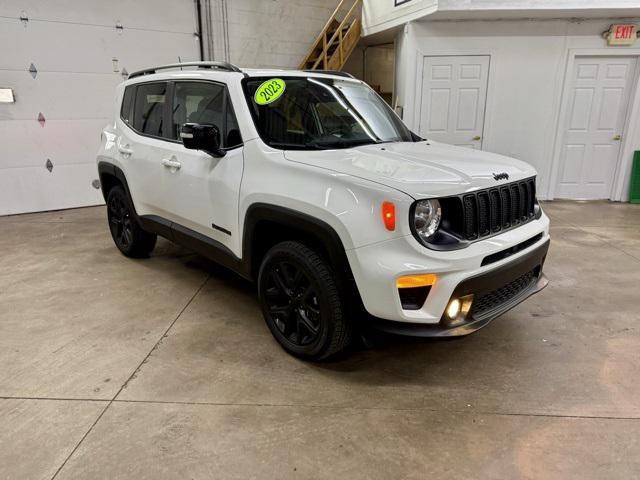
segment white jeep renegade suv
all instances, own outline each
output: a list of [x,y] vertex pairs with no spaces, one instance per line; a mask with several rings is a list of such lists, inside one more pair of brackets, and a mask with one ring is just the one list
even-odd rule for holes
[[425,336],[456,336],[471,333],[547,285],[542,270],[549,243],[549,222],[535,199],[535,170],[526,163],[495,154],[436,143],[413,134],[377,94],[365,84],[345,73],[241,69],[219,61],[161,66],[134,73],[117,89],[115,118],[104,130],[97,160],[102,189],[108,208],[108,222],[115,244],[126,256],[143,257],[153,251],[157,234],[185,246],[255,281],[265,321],[278,342],[291,354],[310,359],[323,359],[348,346],[357,317],[376,328],[401,334]]

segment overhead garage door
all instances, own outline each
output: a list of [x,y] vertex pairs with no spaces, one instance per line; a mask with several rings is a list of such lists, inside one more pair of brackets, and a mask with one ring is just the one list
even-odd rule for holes
[[199,59],[193,0],[115,0],[105,1],[67,0],[63,2],[4,0],[0,4],[0,88],[13,88],[16,103],[0,103],[0,215],[92,205],[102,202],[101,193],[91,184],[97,177],[95,159],[101,130],[112,116],[114,88],[128,72],[148,66]]

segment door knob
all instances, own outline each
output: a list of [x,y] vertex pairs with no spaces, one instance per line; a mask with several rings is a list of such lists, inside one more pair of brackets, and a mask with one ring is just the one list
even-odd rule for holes
[[622,135],[618,134],[614,136],[613,139],[613,140],[617,141],[621,140],[621,136]]
[[479,141],[481,140],[481,136],[477,135],[473,137],[472,140],[475,141]]

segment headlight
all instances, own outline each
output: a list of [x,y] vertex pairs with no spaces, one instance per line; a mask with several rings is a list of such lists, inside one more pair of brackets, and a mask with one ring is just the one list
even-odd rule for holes
[[438,229],[441,219],[441,208],[438,200],[432,199],[434,200],[423,200],[419,201],[415,204],[413,222],[414,231],[422,241],[428,242],[434,235]]

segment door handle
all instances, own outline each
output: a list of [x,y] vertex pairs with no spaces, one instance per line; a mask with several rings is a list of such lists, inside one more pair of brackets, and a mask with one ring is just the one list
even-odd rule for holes
[[475,141],[479,141],[481,140],[481,136],[477,135],[473,137],[472,140]]
[[618,134],[614,136],[613,139],[613,140],[617,141],[621,140],[621,136],[622,135]]
[[168,168],[178,170],[181,168],[181,164],[179,161],[172,159],[163,159],[162,162],[163,165]]
[[133,152],[134,151],[129,148],[130,147],[129,144],[123,146],[119,145],[118,148],[119,152],[124,155],[131,155]]

